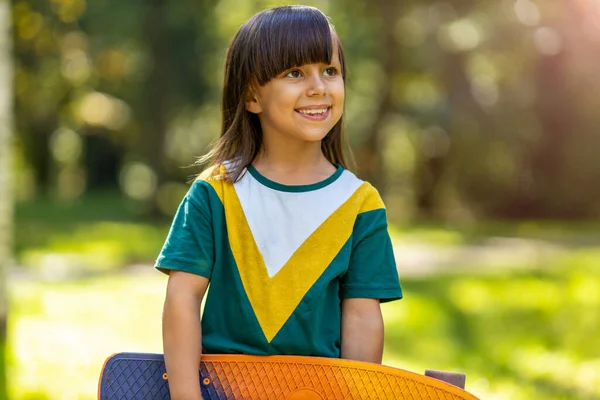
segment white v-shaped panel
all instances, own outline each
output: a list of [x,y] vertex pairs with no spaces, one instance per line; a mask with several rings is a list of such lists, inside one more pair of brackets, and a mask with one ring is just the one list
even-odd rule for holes
[[295,252],[315,230],[355,192],[363,182],[350,172],[345,169],[342,174],[332,183],[322,188],[306,192],[288,192],[272,189],[260,183],[248,172],[244,173],[242,178],[234,184],[235,189],[250,229],[263,258],[270,278],[282,268]]

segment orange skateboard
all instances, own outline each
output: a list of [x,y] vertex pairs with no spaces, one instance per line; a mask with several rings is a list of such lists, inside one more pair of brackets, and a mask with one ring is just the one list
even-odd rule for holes
[[[200,384],[204,400],[318,400],[333,399],[338,400],[434,399],[457,400],[478,400],[475,396],[444,381],[400,369],[375,364],[339,359],[293,356],[207,355],[202,356],[200,371]],[[120,353],[109,357],[104,364],[99,381],[98,400],[157,400],[170,399],[167,376],[162,354]]]

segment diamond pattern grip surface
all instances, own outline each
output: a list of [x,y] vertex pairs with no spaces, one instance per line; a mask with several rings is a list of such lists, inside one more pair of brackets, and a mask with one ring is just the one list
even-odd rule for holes
[[[203,355],[200,370],[200,384],[204,400],[374,400],[397,399],[424,400],[434,399],[451,400],[478,400],[472,394],[444,382],[422,375],[400,369],[373,364],[346,360],[310,357],[286,356]],[[159,354],[119,353],[107,358],[101,373],[98,390],[98,400],[157,400],[170,399],[168,382],[163,356]]]

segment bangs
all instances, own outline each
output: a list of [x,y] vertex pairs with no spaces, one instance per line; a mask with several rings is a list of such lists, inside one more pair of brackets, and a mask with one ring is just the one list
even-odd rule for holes
[[[254,76],[261,86],[287,69],[313,63],[330,63],[333,55],[334,43],[337,38],[327,17],[315,8],[303,6],[283,6],[258,14],[250,20],[247,27],[250,31],[248,37],[252,38],[249,44],[248,76]],[[344,74],[342,57],[339,58],[342,65],[342,75]]]

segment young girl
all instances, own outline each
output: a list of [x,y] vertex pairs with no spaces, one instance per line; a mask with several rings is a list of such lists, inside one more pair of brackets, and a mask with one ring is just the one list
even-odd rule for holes
[[[227,52],[222,107],[223,122],[220,140],[204,160],[212,159],[213,165],[195,181],[179,207],[166,241],[155,266],[169,275],[163,319],[163,336],[165,359],[172,399],[200,399],[199,368],[201,353],[239,353],[257,355],[279,354],[336,357],[380,363],[383,349],[383,323],[379,303],[402,297],[386,221],[386,212],[378,191],[346,169],[343,152],[342,116],[344,105],[346,67],[341,43],[327,17],[315,8],[302,6],[283,6],[258,13],[243,25],[233,39]],[[201,322],[199,317],[200,306],[210,282],[210,286]]]

